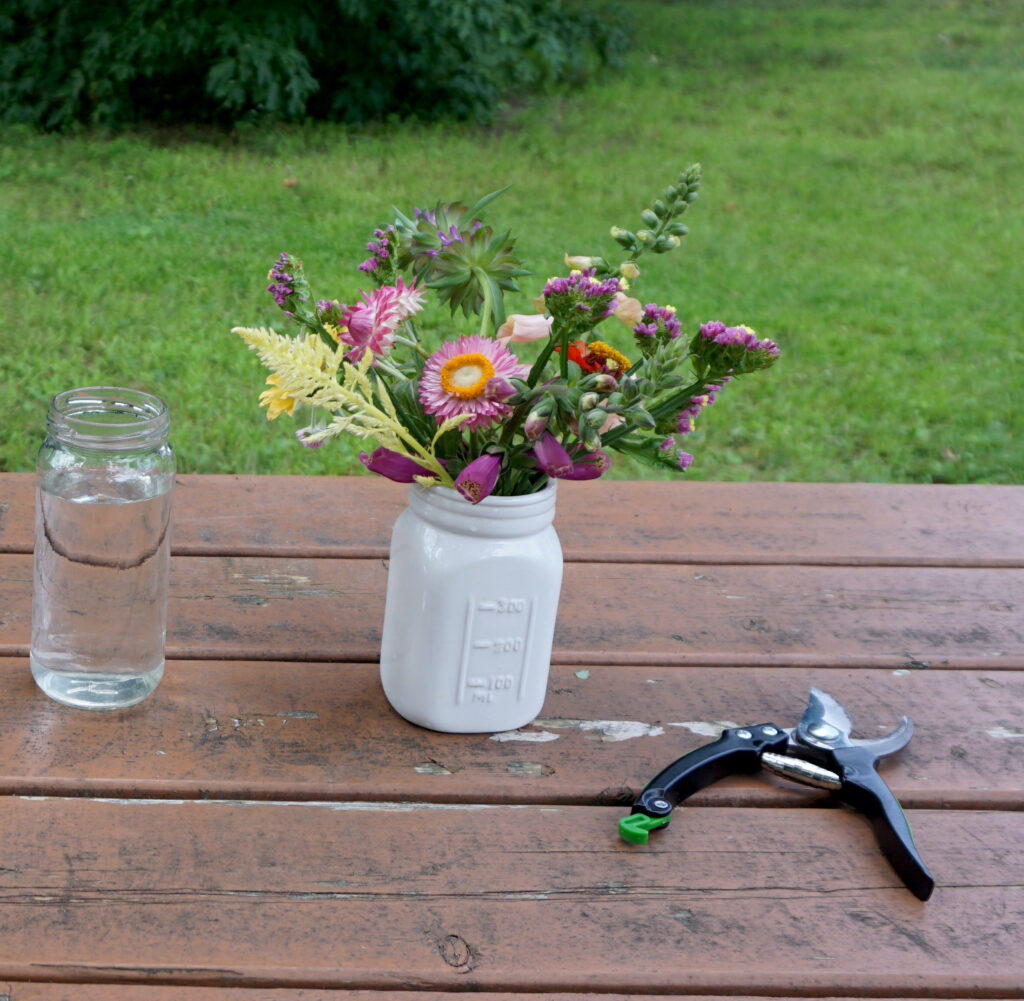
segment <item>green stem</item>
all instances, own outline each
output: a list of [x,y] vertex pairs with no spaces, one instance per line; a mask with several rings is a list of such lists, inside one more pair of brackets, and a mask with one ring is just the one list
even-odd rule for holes
[[486,275],[478,268],[474,268],[473,273],[477,279],[483,292],[484,302],[481,312],[481,324],[479,333],[480,337],[487,337],[490,332],[490,328],[494,313],[493,297],[490,285]]

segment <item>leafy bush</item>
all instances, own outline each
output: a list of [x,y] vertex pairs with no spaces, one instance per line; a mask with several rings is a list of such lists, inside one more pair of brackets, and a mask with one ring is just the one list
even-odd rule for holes
[[60,129],[75,123],[110,126],[138,121],[227,123],[256,118],[295,120],[309,117],[358,122],[390,116],[490,120],[506,97],[553,84],[579,82],[604,65],[616,65],[629,37],[623,16],[616,9],[567,6],[558,0],[318,0],[293,6],[253,0],[11,0],[0,14],[0,120]]

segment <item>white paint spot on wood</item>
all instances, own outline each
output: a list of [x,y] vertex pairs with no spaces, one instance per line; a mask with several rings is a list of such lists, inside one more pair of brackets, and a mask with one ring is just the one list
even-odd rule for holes
[[575,677],[581,680],[587,680],[590,675],[590,671],[586,669],[582,669],[575,672]]
[[991,728],[985,731],[987,735],[995,739],[1020,739],[1024,738],[1024,730],[999,726]]
[[892,674],[895,677],[901,677],[908,676],[911,672],[907,669],[899,669],[893,671]]
[[453,772],[437,762],[429,761],[418,765],[414,766],[414,771],[419,774],[434,775],[452,775]]
[[547,730],[560,729],[575,729],[585,733],[599,733],[601,742],[616,742],[648,736],[654,737],[664,735],[663,727],[638,721],[620,720],[587,720],[556,718],[535,720],[535,724]]
[[559,739],[559,735],[546,731],[531,731],[513,730],[492,735],[489,739],[496,742],[520,742],[543,743]]
[[731,721],[697,721],[669,722],[668,726],[683,728],[697,735],[718,738],[725,729],[732,729],[741,725]]

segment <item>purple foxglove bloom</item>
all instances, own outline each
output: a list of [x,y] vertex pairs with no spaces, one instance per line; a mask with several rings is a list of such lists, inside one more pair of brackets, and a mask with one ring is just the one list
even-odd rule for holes
[[455,487],[471,504],[477,504],[492,493],[498,479],[502,461],[502,456],[488,453],[481,456],[469,463],[455,479]]
[[558,440],[550,432],[546,432],[537,440],[532,449],[534,457],[539,467],[546,475],[556,478],[563,478],[572,472],[574,463],[572,459]]
[[570,472],[560,478],[568,480],[587,480],[599,478],[611,467],[611,459],[605,452],[598,450],[592,453],[584,452],[578,456]]
[[369,470],[396,482],[405,483],[412,483],[416,475],[429,475],[428,471],[411,459],[393,451],[380,447],[370,455],[360,452],[359,461]]
[[504,402],[516,394],[518,391],[514,385],[506,378],[502,376],[495,376],[488,380],[485,387],[484,396],[488,399],[494,400],[498,402]]

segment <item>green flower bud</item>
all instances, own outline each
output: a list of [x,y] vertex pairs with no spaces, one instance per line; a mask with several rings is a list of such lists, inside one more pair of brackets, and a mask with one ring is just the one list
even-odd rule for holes
[[589,392],[584,394],[580,397],[579,404],[581,412],[585,412],[593,410],[600,400],[598,393],[594,392]]
[[671,235],[679,237],[686,235],[688,232],[688,227],[681,223],[674,222],[669,224],[665,231]]
[[642,229],[637,232],[636,237],[642,245],[650,247],[655,241],[655,236],[652,230],[646,229]]
[[668,208],[664,201],[660,199],[656,199],[652,205],[652,209],[654,213],[659,220],[668,215]]
[[607,418],[607,413],[601,409],[593,409],[585,415],[584,421],[584,425],[590,428],[599,429],[604,423]]
[[676,187],[669,185],[664,192],[664,197],[666,201],[673,202],[677,200],[679,196],[679,192]]
[[649,209],[646,209],[641,212],[641,218],[644,223],[649,226],[657,226],[660,220],[657,214]]
[[631,232],[619,227],[612,227],[610,233],[613,239],[622,246],[630,250],[636,244],[636,236]]
[[634,407],[629,412],[633,424],[638,427],[648,429],[654,429],[656,425],[654,418],[649,412],[641,407]]

